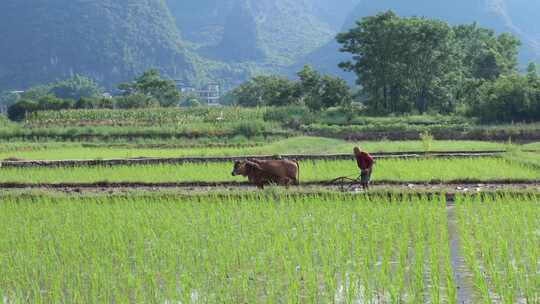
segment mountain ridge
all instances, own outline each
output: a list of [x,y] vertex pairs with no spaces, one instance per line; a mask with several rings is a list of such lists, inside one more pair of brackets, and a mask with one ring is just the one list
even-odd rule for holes
[[342,76],[352,82],[355,76],[337,68],[338,63],[348,59],[350,55],[341,53],[335,35],[352,27],[355,21],[363,17],[391,9],[401,16],[415,15],[445,20],[453,24],[478,22],[480,26],[491,28],[498,32],[509,31],[517,35],[523,42],[521,57],[522,66],[529,60],[540,62],[540,24],[537,17],[540,10],[540,0],[459,0],[449,3],[426,0],[343,0],[338,4],[329,0],[98,0],[5,0],[0,3],[0,25],[3,42],[0,46],[0,89],[24,89],[32,85],[48,82],[78,74],[89,76],[108,88],[114,88],[117,83],[127,81],[148,68],[159,68],[166,77],[183,80],[193,85],[201,85],[208,82],[219,82],[226,88],[230,88],[255,75],[271,73],[293,76],[305,64],[310,64],[325,73]]
[[160,0],[99,0],[95,1],[71,0],[38,1],[33,0],[4,0],[0,5],[0,28],[9,28],[13,30],[3,31],[3,42],[0,46],[0,86],[6,88],[25,88],[32,85],[81,74],[91,77],[103,84],[126,81],[149,67],[158,66],[167,74],[178,76],[193,73],[194,68],[186,56],[180,35],[165,4]]

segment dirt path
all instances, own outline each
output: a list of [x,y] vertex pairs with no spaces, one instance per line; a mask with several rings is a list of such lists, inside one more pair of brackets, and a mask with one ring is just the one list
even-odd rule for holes
[[[176,189],[181,190],[208,191],[217,190],[238,191],[242,190],[256,191],[257,188],[245,182],[181,182],[159,183],[129,182],[97,182],[94,183],[0,183],[0,190],[19,189],[44,189],[69,191],[73,190],[77,191],[124,190],[145,190],[158,191],[167,189],[172,190]],[[456,194],[460,193],[467,194],[502,191],[515,191],[540,192],[540,181],[503,181],[487,183],[457,181],[448,183],[434,182],[379,182],[372,185],[370,192],[390,191],[396,193],[443,193]],[[329,190],[363,193],[364,191],[357,187],[348,187],[344,189],[338,185],[330,185],[326,182],[307,182],[298,187],[290,187],[289,190],[294,191],[306,191]]]
[[449,235],[450,255],[454,278],[456,284],[457,300],[457,304],[464,304],[475,303],[474,298],[474,289],[471,276],[466,265],[460,245],[459,232],[457,226],[457,218],[455,212],[455,201],[451,198],[447,202],[448,231]]

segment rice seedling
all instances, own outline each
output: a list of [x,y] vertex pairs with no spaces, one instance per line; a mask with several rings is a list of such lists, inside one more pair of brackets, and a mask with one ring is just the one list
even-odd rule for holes
[[483,302],[512,303],[540,303],[540,202],[537,196],[512,196],[503,194],[494,198],[486,196],[462,197],[458,198],[458,208],[460,232],[466,259],[471,271],[478,296]]
[[299,196],[268,192],[260,195],[179,198],[171,196],[124,196],[83,198],[42,196],[8,197],[0,205],[0,297],[10,302],[47,303],[51,302],[222,303],[397,303],[453,303],[454,285],[449,274],[447,225],[444,199],[420,197],[408,198],[367,197],[335,194]]
[[[61,167],[1,168],[0,182],[29,183],[89,183],[106,181],[111,182],[148,182],[152,183],[167,182],[212,182],[245,181],[245,178],[231,176],[232,167],[232,163],[204,163],[170,164],[102,166],[80,167]],[[461,181],[474,180],[487,181],[538,180],[540,173],[538,169],[499,158],[460,158],[458,159],[384,159],[377,162],[373,175],[373,180],[386,181],[416,182],[431,181]],[[340,176],[359,176],[355,161],[306,161],[300,163],[300,182],[330,181]]]
[[[150,148],[131,145],[89,145],[85,143],[70,143],[66,142],[54,143],[7,143],[0,146],[0,159],[12,158],[34,160],[94,159],[132,158],[137,157],[176,157],[199,156],[230,156],[253,155],[300,154],[320,154],[351,153],[353,146],[358,145],[367,151],[376,152],[389,152],[416,151],[421,152],[425,149],[421,141],[371,141],[354,143],[336,139],[312,137],[295,137],[255,146],[217,147],[205,147],[203,143],[198,147]],[[430,151],[455,151],[504,150],[506,145],[492,142],[470,141],[431,141]]]

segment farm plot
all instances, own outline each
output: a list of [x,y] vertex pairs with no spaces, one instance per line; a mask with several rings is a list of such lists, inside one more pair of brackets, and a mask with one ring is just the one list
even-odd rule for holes
[[[1,168],[0,183],[75,183],[120,182],[166,183],[175,182],[243,182],[247,178],[231,176],[232,163],[188,163],[179,165],[171,164],[139,165],[130,166],[126,165],[112,166],[29,168]],[[375,181],[419,182],[498,181],[537,181],[540,177],[540,171],[536,168],[499,158],[462,158],[458,159],[384,159],[377,162],[373,176]],[[307,161],[300,163],[300,182],[321,182],[330,181],[340,176],[358,177],[359,173],[355,162],[349,161]]]
[[367,151],[376,152],[423,152],[427,150],[432,152],[441,151],[486,151],[505,150],[509,145],[492,142],[470,141],[434,141],[428,145],[420,141],[373,141],[353,143],[341,140],[315,137],[295,137],[255,146],[241,145],[230,147],[189,147],[149,148],[144,145],[119,145],[109,146],[62,142],[56,143],[8,143],[0,146],[0,159],[6,159],[11,158],[33,160],[53,160],[104,159],[150,157],[179,157],[202,156],[230,156],[253,155],[300,154],[321,154],[352,153],[352,147],[358,145]]
[[460,197],[457,202],[458,217],[465,258],[470,267],[477,293],[482,302],[511,303],[540,303],[540,200],[536,197],[525,198],[502,195],[496,198],[479,196],[471,197]]
[[147,126],[176,126],[197,124],[204,123],[214,124],[246,122],[256,120],[262,121],[266,108],[244,108],[232,107],[220,108],[200,107],[202,108],[180,109],[161,108],[151,109],[132,109],[128,110],[110,109],[91,109],[59,111],[39,111],[31,113],[27,120],[26,125],[29,127],[49,127],[100,126],[134,126],[138,127]]
[[454,303],[456,291],[451,270],[445,202],[442,198],[381,198],[332,194],[306,196],[262,195],[180,198],[171,196],[109,197],[80,198],[70,197],[13,197],[4,199],[0,206],[0,299],[9,302],[55,303],[70,302],[101,303],[111,302],[160,303],[395,303]]

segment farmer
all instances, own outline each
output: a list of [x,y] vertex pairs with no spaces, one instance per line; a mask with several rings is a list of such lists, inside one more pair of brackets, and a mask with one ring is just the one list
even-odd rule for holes
[[374,160],[372,156],[368,153],[362,150],[358,147],[354,147],[353,151],[359,168],[361,171],[361,182],[362,186],[365,190],[369,189],[369,184],[371,176],[373,170]]

